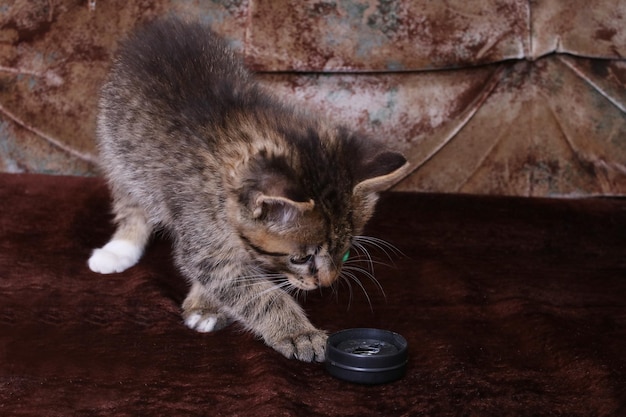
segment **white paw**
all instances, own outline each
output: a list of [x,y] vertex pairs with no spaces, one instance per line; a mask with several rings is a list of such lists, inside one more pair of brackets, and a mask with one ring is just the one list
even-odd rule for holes
[[185,324],[191,329],[195,330],[199,332],[206,333],[214,331],[217,323],[217,316],[213,315],[203,315],[198,313],[194,313],[185,318]]
[[99,249],[95,249],[88,261],[89,268],[94,272],[106,274],[121,272],[136,264],[142,254],[142,248],[131,242],[126,240],[117,239],[109,242],[103,247]]

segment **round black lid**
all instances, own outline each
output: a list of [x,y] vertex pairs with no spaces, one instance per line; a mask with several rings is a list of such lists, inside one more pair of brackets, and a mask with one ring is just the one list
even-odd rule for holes
[[390,382],[400,378],[404,375],[408,358],[407,343],[403,336],[391,331],[371,328],[354,328],[340,331],[329,336],[326,347],[326,368],[330,374],[338,378],[352,382],[367,384],[378,384]]

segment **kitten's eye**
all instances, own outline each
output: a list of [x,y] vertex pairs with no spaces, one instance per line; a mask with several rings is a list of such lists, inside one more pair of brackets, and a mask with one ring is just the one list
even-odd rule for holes
[[291,263],[297,265],[301,265],[309,263],[313,257],[313,255],[305,255],[307,256],[299,257],[292,257],[290,260]]
[[350,250],[347,250],[342,259],[342,262],[345,263],[349,258],[350,254]]

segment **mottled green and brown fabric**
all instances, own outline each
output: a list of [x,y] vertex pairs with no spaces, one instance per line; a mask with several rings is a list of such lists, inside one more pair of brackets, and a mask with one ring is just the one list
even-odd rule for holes
[[397,186],[397,190],[540,196],[624,195],[626,191],[626,50],[626,3],[620,0],[530,1],[525,0],[437,1],[338,0],[298,1],[219,0],[202,2],[163,0],[129,2],[125,1],[16,0],[0,8],[0,171],[89,175],[96,174],[94,129],[98,88],[105,75],[118,40],[139,23],[170,13],[191,17],[209,23],[243,54],[247,63],[276,94],[334,116],[349,125],[378,136],[408,155],[415,170]]

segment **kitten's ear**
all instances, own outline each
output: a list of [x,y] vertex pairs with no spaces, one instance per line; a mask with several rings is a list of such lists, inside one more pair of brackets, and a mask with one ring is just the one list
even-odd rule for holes
[[286,197],[278,195],[269,195],[259,192],[253,198],[251,210],[253,218],[258,219],[260,218],[268,222],[281,224],[283,225],[291,223],[295,221],[304,213],[314,208],[314,204],[313,200],[303,201],[296,201]]
[[293,175],[284,161],[259,159],[253,163],[244,189],[244,198],[253,218],[261,220],[278,225],[284,226],[295,221],[304,213],[314,208],[314,202],[302,192],[300,188],[293,180]]
[[373,156],[362,161],[355,171],[356,183],[353,193],[366,192],[377,192],[382,191],[393,185],[404,176],[408,172],[410,165],[404,156],[396,152],[384,151],[379,153],[375,153]]

